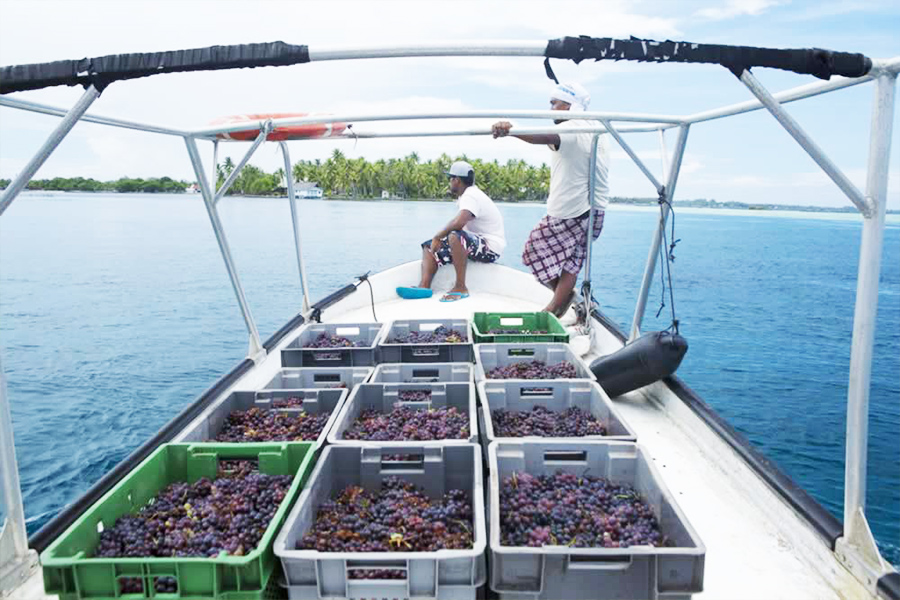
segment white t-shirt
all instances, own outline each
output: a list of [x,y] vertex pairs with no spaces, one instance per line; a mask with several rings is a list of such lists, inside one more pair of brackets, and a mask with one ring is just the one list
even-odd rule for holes
[[[548,215],[562,219],[578,217],[589,209],[590,152],[594,133],[586,132],[573,134],[560,134],[560,147],[556,151],[551,145],[551,176],[547,209]],[[607,206],[609,190],[608,181],[608,169],[609,155],[607,135],[601,134],[598,141],[598,149],[595,174],[595,184],[594,207],[604,211]],[[592,121],[582,120],[570,120],[559,125],[592,125]]]
[[470,221],[462,228],[466,231],[483,237],[487,243],[488,249],[498,254],[502,254],[506,244],[503,220],[499,210],[491,199],[481,190],[477,186],[473,185],[467,188],[457,201],[459,210],[467,210],[473,214],[475,218]]

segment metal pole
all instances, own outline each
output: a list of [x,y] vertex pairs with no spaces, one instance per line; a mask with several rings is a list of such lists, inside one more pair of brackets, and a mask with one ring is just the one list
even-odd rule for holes
[[266,355],[262,346],[257,328],[245,298],[218,213],[215,206],[212,191],[203,171],[202,163],[195,139],[188,137],[184,137],[186,145],[195,172],[214,232],[247,328],[250,335],[249,357],[255,361]]
[[260,126],[260,133],[239,163],[225,181],[220,189],[216,193],[213,199],[213,205],[217,204],[233,184],[236,179],[255,151],[266,138],[273,128],[271,120]]
[[872,120],[866,192],[867,200],[874,208],[872,214],[864,217],[860,252],[859,269],[850,362],[847,417],[844,510],[844,536],[853,539],[858,533],[857,511],[864,514],[866,494],[867,450],[868,436],[868,408],[872,357],[876,319],[880,265],[882,253],[894,104],[895,76],[883,75],[877,81]]
[[217,187],[218,175],[218,160],[219,140],[215,139],[213,142],[213,157],[212,176],[211,181],[213,190]]
[[302,249],[300,229],[299,216],[294,195],[292,168],[288,147],[286,142],[282,141],[279,143],[284,157],[286,182],[292,221],[296,255],[301,284],[302,294],[303,298],[302,303],[302,310],[304,313],[308,312],[310,307],[308,286],[304,263],[302,256]]
[[[0,527],[0,574],[4,571],[7,563],[18,562],[28,553],[24,514],[15,450],[11,413],[6,391],[6,380],[0,363],[0,481],[3,493],[2,499],[6,512],[6,523]],[[0,586],[1,591],[7,586]]]
[[595,174],[596,170],[596,163],[598,148],[599,134],[594,134],[592,138],[591,150],[589,158],[591,162],[589,169],[589,205],[587,235],[586,245],[587,251],[584,280],[582,284],[582,291],[585,313],[585,329],[589,335],[591,328],[591,281],[592,247],[593,239],[592,232],[594,221]]
[[662,178],[667,180],[668,176],[668,154],[666,144],[666,140],[665,135],[666,131],[663,129],[659,129],[660,149],[660,153],[662,173]]
[[99,97],[100,93],[92,84],[69,111],[26,166],[10,184],[0,197],[0,214],[1,216],[35,174],[95,100]]
[[625,141],[618,131],[608,122],[601,121],[606,126],[607,130],[615,139],[636,165],[652,183],[656,189],[657,193],[662,192],[662,186],[649,169],[644,164],[633,150]]
[[[657,228],[652,239],[648,258],[643,276],[631,329],[629,340],[633,340],[640,336],[640,329],[645,311],[651,283],[655,270],[663,229],[666,225],[669,209],[668,205],[663,203]],[[673,197],[686,145],[687,137],[690,125],[682,125],[680,129],[674,152],[665,190],[666,197],[671,202]]]
[[870,200],[865,197],[859,190],[838,168],[781,105],[755,77],[748,70],[744,70],[739,78],[746,86],[769,111],[774,117],[848,197],[857,207],[865,217],[871,216],[874,210]]

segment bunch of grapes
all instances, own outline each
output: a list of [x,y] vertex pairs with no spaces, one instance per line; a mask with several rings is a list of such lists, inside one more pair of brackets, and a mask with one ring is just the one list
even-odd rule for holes
[[357,486],[346,487],[335,499],[326,501],[320,506],[313,527],[297,541],[295,548],[330,552],[429,552],[444,549],[468,549],[473,547],[473,507],[465,491],[452,489],[439,501],[430,499],[412,483],[393,477],[383,480],[381,492],[372,492]]
[[456,330],[448,328],[442,325],[430,332],[424,331],[411,331],[404,335],[396,336],[388,339],[386,343],[393,344],[427,344],[450,343],[464,343],[468,339],[466,333]]
[[391,580],[402,579],[406,579],[406,572],[401,569],[354,569],[349,571],[349,579],[375,579],[382,580],[386,579]]
[[536,335],[546,334],[550,333],[546,330],[536,329],[532,330],[526,329],[513,329],[493,328],[488,331],[488,334],[500,334],[507,335],[511,334],[518,335]]
[[573,379],[578,377],[575,365],[566,361],[551,365],[547,365],[541,361],[535,360],[514,363],[506,366],[499,366],[485,373],[488,379]]
[[552,437],[581,437],[595,435],[607,435],[607,430],[603,423],[591,414],[576,407],[569,407],[561,413],[556,413],[542,406],[535,406],[529,411],[512,411],[504,409],[491,410],[491,415],[496,437],[522,437],[529,436]]
[[[237,556],[246,555],[255,549],[289,490],[293,477],[289,475],[266,475],[255,470],[249,461],[222,461],[217,478],[213,481],[203,478],[192,484],[177,481],[166,487],[136,514],[119,517],[112,527],[101,532],[94,556],[102,558],[137,557],[214,557],[224,552]],[[175,593],[178,584],[172,577],[154,577],[155,591]],[[119,585],[123,592],[143,593],[143,586],[141,578],[122,578]]]
[[331,348],[354,347],[367,347],[370,345],[364,340],[352,341],[347,338],[335,335],[330,335],[323,332],[318,335],[314,340],[305,344],[304,348]]
[[581,476],[559,471],[554,475],[533,476],[519,471],[502,480],[499,504],[501,544],[508,546],[525,546],[540,547],[546,545],[581,547],[621,548],[639,545],[660,546],[666,543],[652,510],[631,487],[612,483],[603,477]]
[[316,440],[323,430],[329,417],[329,413],[310,414],[302,410],[290,412],[253,407],[246,411],[234,411],[227,417],[222,429],[216,437],[214,441],[227,442],[251,442]]
[[383,413],[373,409],[364,410],[354,424],[344,432],[342,439],[374,441],[426,441],[448,439],[466,439],[469,435],[469,416],[453,407],[443,407],[421,410],[412,409],[398,404],[390,413]]
[[400,390],[398,393],[399,402],[421,402],[430,400],[432,394],[431,390],[421,389],[423,390]]

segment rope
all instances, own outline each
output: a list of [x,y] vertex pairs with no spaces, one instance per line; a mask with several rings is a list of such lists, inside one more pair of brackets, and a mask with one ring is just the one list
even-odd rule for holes
[[660,234],[662,238],[659,249],[660,257],[665,263],[666,276],[660,268],[661,284],[661,303],[656,315],[657,319],[665,307],[666,283],[668,278],[668,285],[672,323],[667,330],[672,330],[677,334],[679,330],[679,322],[676,316],[673,285],[671,271],[671,263],[675,261],[674,249],[681,240],[675,238],[675,214],[674,207],[668,199],[664,186],[659,193],[659,201],[661,216],[664,210],[663,205],[667,205],[671,214],[671,234],[672,242],[669,243],[665,227],[662,228]]

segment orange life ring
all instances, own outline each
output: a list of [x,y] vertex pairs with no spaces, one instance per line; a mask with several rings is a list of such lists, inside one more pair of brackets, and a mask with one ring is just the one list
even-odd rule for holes
[[[212,121],[210,125],[226,125],[244,123],[248,124],[248,129],[225,133],[216,134],[217,139],[244,141],[253,141],[260,135],[259,124],[270,119],[326,116],[326,113],[269,113],[265,114],[250,114],[225,117]],[[331,137],[340,136],[346,128],[347,123],[335,123],[294,125],[276,127],[267,137],[267,141],[279,141]]]

